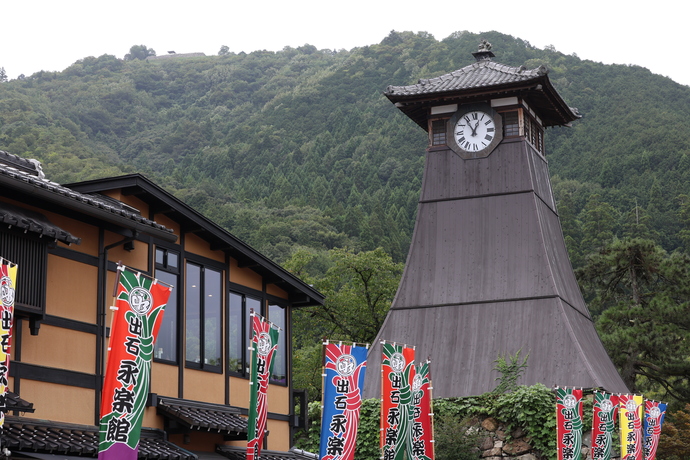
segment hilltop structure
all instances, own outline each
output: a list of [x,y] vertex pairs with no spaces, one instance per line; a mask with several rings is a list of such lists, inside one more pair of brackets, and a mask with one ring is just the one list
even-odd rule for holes
[[[566,126],[580,117],[576,110],[569,107],[553,87],[543,66],[532,70],[495,63],[490,44],[483,42],[475,56],[476,62],[456,71],[409,86],[389,86],[384,95],[429,134],[425,170],[414,233],[403,277],[390,311],[369,354],[369,368],[378,369],[381,358],[380,339],[416,346],[417,357],[432,358],[434,397],[457,397],[481,394],[496,388],[495,360],[501,355],[529,354],[528,367],[519,383],[604,388],[615,393],[628,391],[602,345],[576,281],[568,256],[550,183],[544,148],[544,131],[547,127]],[[374,371],[367,374],[366,397],[380,396],[380,378]]]

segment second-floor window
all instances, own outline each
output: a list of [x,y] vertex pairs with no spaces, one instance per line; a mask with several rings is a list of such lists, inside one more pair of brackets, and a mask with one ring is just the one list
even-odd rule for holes
[[238,373],[242,375],[248,375],[250,358],[249,343],[251,336],[250,312],[252,309],[259,314],[264,315],[261,300],[244,294],[233,292],[229,292],[228,315],[228,370],[234,373]]
[[270,382],[287,385],[287,358],[288,354],[287,345],[287,308],[281,305],[271,304],[268,308],[269,311],[268,316],[269,321],[270,321],[281,329],[278,341],[278,347],[275,355],[274,355],[272,372],[270,378]]
[[189,262],[186,263],[185,297],[186,362],[188,367],[222,372],[222,295],[223,291],[221,271],[208,267]]
[[154,348],[154,357],[158,360],[166,361],[176,363],[178,359],[178,324],[179,318],[178,299],[179,287],[178,289],[179,277],[179,253],[164,248],[158,247],[156,250],[156,264],[155,277],[162,282],[172,285],[173,289],[166,305],[165,310]]

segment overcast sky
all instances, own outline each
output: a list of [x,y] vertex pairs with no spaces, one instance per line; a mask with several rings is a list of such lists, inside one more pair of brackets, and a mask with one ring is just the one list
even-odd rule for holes
[[598,62],[640,65],[685,85],[690,85],[689,28],[690,2],[641,2],[598,0],[525,2],[513,0],[435,2],[402,0],[397,1],[357,0],[334,2],[319,0],[276,1],[200,0],[179,3],[157,0],[123,0],[116,2],[85,0],[5,0],[1,10],[0,63],[11,80],[21,74],[28,76],[40,70],[62,70],[83,57],[110,54],[122,59],[132,45],[145,45],[161,55],[173,50],[179,53],[199,51],[214,56],[224,44],[233,52],[267,50],[278,51],[286,46],[295,47],[310,43],[320,49],[346,49],[378,43],[392,31],[428,31],[439,41],[456,31],[465,30],[476,33],[494,30],[525,40],[540,49],[552,44],[558,51]]

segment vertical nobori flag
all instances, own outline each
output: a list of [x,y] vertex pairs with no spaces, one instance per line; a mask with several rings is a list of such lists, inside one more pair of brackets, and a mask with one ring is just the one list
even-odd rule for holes
[[119,266],[120,273],[112,323],[107,365],[102,394],[99,445],[98,458],[102,460],[137,460],[138,450],[142,420],[149,388],[151,364],[155,339],[162,321],[164,312],[172,287]]
[[322,421],[320,443],[320,460],[354,460],[361,401],[361,394],[365,375],[368,346],[347,345],[324,342],[323,403]]
[[621,450],[621,460],[643,460],[643,454],[642,439],[643,435],[642,430],[643,400],[641,395],[619,395],[619,419]]
[[556,388],[556,395],[557,419],[557,436],[558,460],[581,460],[582,437],[583,433],[582,412],[582,389]]
[[1,316],[0,335],[1,339],[0,346],[0,428],[4,423],[4,417],[6,406],[6,394],[8,383],[8,379],[10,358],[11,333],[13,322],[14,308],[16,285],[18,266],[6,260],[0,258],[0,284]]
[[592,436],[592,444],[591,451],[593,460],[611,460],[613,452],[613,437],[615,429],[615,422],[618,409],[618,396],[596,391],[595,390],[593,405]]
[[413,407],[413,423],[411,427],[411,446],[410,453],[413,460],[434,460],[434,435],[433,431],[432,392],[430,369],[430,362],[428,359],[425,363],[420,363],[416,366],[415,373],[412,383]]
[[273,364],[273,357],[276,351],[279,337],[279,328],[268,321],[252,310],[250,315],[252,325],[250,379],[250,401],[248,427],[248,435],[246,459],[251,460],[258,459],[263,441],[267,422],[267,391]]
[[655,460],[663,421],[665,416],[667,406],[665,403],[647,400],[645,401],[644,422],[643,427],[644,425],[644,460]]
[[413,420],[412,401],[412,391],[411,384],[414,377],[414,349],[393,343],[382,342],[382,377],[381,434],[380,443],[384,460],[403,460],[407,449],[411,444],[411,428]]

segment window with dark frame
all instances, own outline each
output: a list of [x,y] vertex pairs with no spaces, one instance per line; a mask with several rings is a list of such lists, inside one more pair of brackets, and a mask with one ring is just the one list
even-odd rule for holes
[[268,320],[270,321],[281,329],[278,340],[278,347],[273,359],[273,363],[272,372],[270,378],[270,382],[280,384],[287,385],[288,364],[287,361],[287,307],[275,304],[270,304],[268,308]]
[[516,110],[502,113],[503,120],[504,138],[512,137],[516,137],[520,135],[519,126],[519,120],[518,111]]
[[23,312],[35,313],[42,316],[45,311],[45,294],[47,275],[48,238],[43,239],[28,237],[12,232],[1,231],[0,236],[0,247],[3,257],[18,265],[18,280],[15,296],[15,307],[18,317]]
[[248,344],[251,337],[251,324],[250,311],[252,310],[261,315],[265,315],[262,306],[262,301],[257,298],[241,293],[230,291],[228,305],[228,336],[227,340],[228,344],[228,371],[245,376],[249,375],[250,352]]
[[222,272],[213,268],[187,261],[185,277],[185,303],[186,361],[187,367],[213,371],[222,373],[222,295],[223,291],[222,282]]
[[432,145],[446,145],[446,124],[447,120],[443,119],[439,120],[432,120]]
[[179,281],[179,254],[175,251],[169,250],[165,248],[157,247],[155,251],[155,277],[164,283],[172,285],[173,289],[166,305],[165,311],[154,347],[154,358],[160,361],[172,363],[177,363],[178,359],[178,329],[179,319],[178,296],[179,291],[178,287]]

